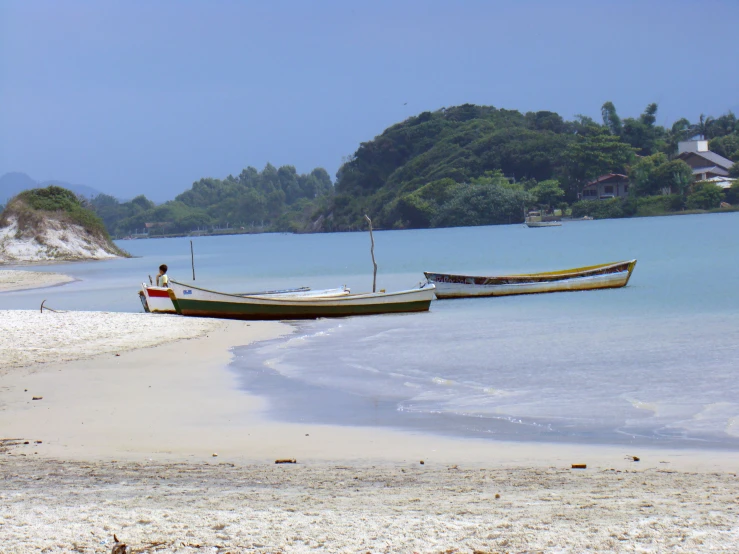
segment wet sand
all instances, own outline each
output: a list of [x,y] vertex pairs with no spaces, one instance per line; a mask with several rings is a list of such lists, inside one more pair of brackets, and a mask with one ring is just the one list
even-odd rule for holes
[[60,273],[44,272],[21,270],[0,270],[0,293],[5,292],[41,288],[59,285],[74,281],[73,277]]

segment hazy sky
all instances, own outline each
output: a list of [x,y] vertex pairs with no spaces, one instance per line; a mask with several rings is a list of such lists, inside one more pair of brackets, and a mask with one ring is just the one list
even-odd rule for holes
[[638,115],[649,102],[659,102],[658,123],[669,124],[683,115],[694,121],[702,113],[717,115],[739,108],[739,0],[568,1],[302,0],[226,1],[50,1],[0,0],[0,173],[23,170],[37,180],[58,179],[91,186],[125,198],[143,193],[159,202],[173,197],[201,177],[236,175],[246,166],[293,164],[301,173],[323,165],[333,177],[343,158],[390,125],[420,112],[469,102],[521,110],[553,110],[568,118],[580,112],[599,119],[602,102],[612,99],[622,117]]

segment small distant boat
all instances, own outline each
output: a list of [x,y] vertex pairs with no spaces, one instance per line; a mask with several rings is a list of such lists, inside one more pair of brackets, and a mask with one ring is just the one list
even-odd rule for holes
[[525,217],[525,222],[526,226],[530,228],[551,227],[561,226],[561,222],[556,220],[544,220],[541,212],[533,211],[528,213]]
[[[139,292],[139,296],[146,313],[169,313],[173,314],[177,313],[168,292],[170,288],[147,285],[142,283],[142,287]],[[349,295],[350,291],[346,286],[331,289],[313,290],[307,287],[246,293],[236,293],[237,296],[257,296],[280,297],[291,297],[295,296],[306,297],[332,297]]]
[[436,295],[438,299],[473,297],[500,296],[567,291],[576,291],[624,287],[628,282],[636,264],[637,260],[618,262],[552,272],[485,277],[445,274],[424,272],[428,282],[436,285]]
[[169,295],[178,315],[252,320],[268,320],[313,319],[327,317],[339,317],[428,311],[434,296],[435,286],[427,285],[420,288],[390,293],[381,292],[377,293],[353,294],[332,297],[287,295],[275,296],[242,296],[222,293],[200,288],[170,280]]

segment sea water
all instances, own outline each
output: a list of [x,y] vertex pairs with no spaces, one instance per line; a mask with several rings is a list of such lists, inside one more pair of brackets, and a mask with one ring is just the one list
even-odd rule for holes
[[[267,415],[283,420],[354,425],[379,425],[466,436],[514,440],[578,441],[739,448],[739,213],[637,219],[571,222],[555,228],[529,229],[519,225],[428,230],[375,232],[379,288],[398,291],[423,281],[423,270],[485,275],[561,269],[636,258],[638,263],[628,287],[620,289],[512,297],[434,301],[429,313],[331,319],[293,323],[294,332],[285,338],[236,349],[233,367],[244,390],[268,398]],[[239,291],[304,286],[324,288],[346,284],[356,292],[372,289],[372,268],[366,232],[312,235],[269,234],[194,238],[196,285],[219,290]],[[135,286],[155,273],[160,262],[169,264],[171,278],[192,282],[189,238],[120,241],[137,259],[49,266],[40,269],[66,272],[81,280],[62,287],[0,295],[0,308],[38,308],[41,298],[57,309],[140,311]]]

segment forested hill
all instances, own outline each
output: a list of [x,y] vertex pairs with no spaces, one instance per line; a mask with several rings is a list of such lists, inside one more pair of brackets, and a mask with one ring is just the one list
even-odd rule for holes
[[[739,160],[739,124],[733,113],[715,119],[702,117],[695,125],[683,118],[668,129],[656,125],[657,104],[650,104],[638,118],[620,119],[612,102],[603,104],[602,124],[582,115],[568,122],[556,113],[545,111],[527,113],[470,104],[421,114],[389,128],[373,140],[362,144],[338,172],[334,199],[324,224],[324,230],[350,230],[364,227],[363,213],[374,214],[377,225],[386,228],[398,228],[505,223],[521,220],[524,205],[531,207],[537,203],[574,202],[585,183],[605,173],[627,173],[640,157],[659,155],[654,161],[656,165],[667,163],[677,150],[677,143],[698,134],[711,138],[711,149],[735,161]],[[676,167],[674,163],[663,182],[652,184],[669,186]],[[641,193],[651,194],[647,182],[652,175],[645,175]],[[683,178],[686,167],[677,167],[678,179]]]
[[278,168],[268,164],[261,172],[252,167],[245,168],[237,177],[230,175],[224,179],[204,178],[194,183],[191,188],[170,201],[158,206],[143,196],[139,196],[128,202],[122,203],[110,195],[99,195],[91,200],[91,205],[103,220],[111,233],[118,236],[138,234],[161,235],[178,233],[209,232],[226,229],[252,231],[256,232],[281,229],[292,229],[291,221],[301,221],[301,229],[315,212],[325,209],[333,192],[333,183],[325,169],[317,168],[307,174],[298,174],[294,166],[283,166]]
[[[667,129],[656,124],[658,105],[650,103],[639,117],[621,119],[611,101],[603,105],[601,123],[582,115],[569,122],[551,111],[523,112],[469,104],[420,114],[390,127],[369,142],[362,143],[353,156],[340,167],[335,185],[324,168],[300,175],[293,166],[275,167],[269,164],[260,172],[251,167],[223,179],[203,178],[173,200],[157,206],[142,195],[125,204],[108,195],[98,195],[90,203],[114,235],[237,231],[282,231],[305,232],[365,229],[365,212],[379,228],[417,228],[522,222],[524,208],[572,206],[573,213],[598,217],[620,217],[648,212],[638,206],[648,204],[652,212],[715,208],[724,200],[739,204],[739,188],[729,196],[712,183],[694,184],[691,167],[675,158],[678,142],[699,135],[709,139],[710,150],[739,162],[739,122],[732,112],[716,118],[702,116],[696,123],[683,118]],[[576,202],[585,184],[606,173],[628,174],[631,185],[628,200]]]

